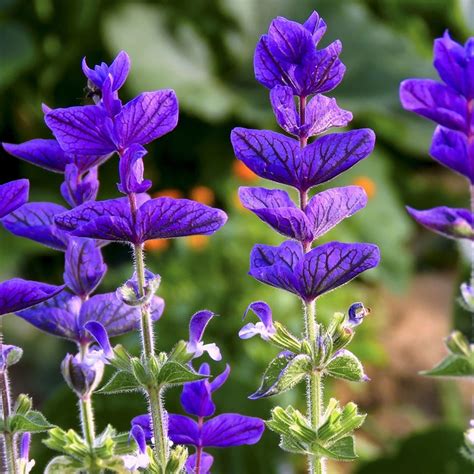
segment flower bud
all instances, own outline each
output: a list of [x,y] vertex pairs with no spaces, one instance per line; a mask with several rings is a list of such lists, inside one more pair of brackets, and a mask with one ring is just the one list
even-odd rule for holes
[[166,468],[166,472],[173,473],[178,473],[182,472],[188,456],[188,451],[186,447],[181,445],[177,445],[176,447],[171,450],[168,462]]
[[101,360],[87,357],[87,354],[83,359],[79,353],[75,356],[67,354],[61,365],[61,370],[64,378],[69,387],[81,398],[86,398],[91,395],[102,379],[104,368],[104,364]]
[[24,415],[26,415],[32,408],[32,400],[28,395],[24,394],[20,394],[17,399],[15,405],[14,410],[15,414]]
[[150,302],[150,301],[157,291],[161,283],[161,279],[160,275],[155,274],[150,271],[146,270],[145,275],[145,284],[144,293],[142,296],[140,293],[136,275],[135,272],[131,279],[126,282],[116,290],[117,297],[126,304],[130,306],[141,306]]
[[19,362],[23,354],[23,350],[19,347],[11,345],[2,344],[0,347],[0,371],[5,371],[9,367]]
[[459,331],[453,331],[445,340],[446,345],[451,353],[462,356],[469,356],[472,351],[470,347],[469,343],[466,337]]
[[350,326],[356,326],[362,323],[364,317],[370,313],[370,309],[364,307],[363,303],[357,302],[351,305],[348,311],[348,317]]
[[473,311],[474,313],[474,288],[470,285],[467,283],[462,283],[460,287],[463,302],[465,305],[467,310],[469,311]]

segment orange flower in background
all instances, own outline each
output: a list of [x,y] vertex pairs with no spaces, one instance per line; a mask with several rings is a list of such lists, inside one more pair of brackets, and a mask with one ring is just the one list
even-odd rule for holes
[[213,205],[215,201],[215,195],[212,189],[203,185],[199,185],[192,188],[189,195],[191,199],[206,205]]
[[243,162],[238,160],[234,160],[232,167],[232,169],[234,176],[243,181],[250,182],[257,181],[258,177],[255,173],[246,166]]
[[186,238],[186,242],[189,246],[191,249],[199,251],[203,249],[208,245],[209,237],[202,235],[194,235]]
[[183,193],[178,189],[174,188],[166,188],[161,190],[154,193],[153,193],[152,197],[154,198],[163,197],[169,197],[173,198],[178,199],[183,197]]
[[157,252],[166,250],[169,246],[170,244],[169,240],[165,239],[152,239],[154,240],[149,240],[145,242],[145,249],[148,251],[155,251]]
[[370,178],[366,176],[360,176],[356,178],[355,178],[352,184],[362,187],[365,191],[369,199],[373,198],[375,196],[376,192],[377,191],[375,182]]

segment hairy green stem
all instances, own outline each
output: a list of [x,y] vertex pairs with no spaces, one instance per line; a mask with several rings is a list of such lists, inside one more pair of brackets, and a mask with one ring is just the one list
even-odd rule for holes
[[[155,454],[160,463],[163,473],[166,467],[168,456],[167,416],[163,406],[161,392],[157,387],[149,386],[147,390],[149,405],[149,410],[152,421],[152,425],[154,437],[154,442]],[[142,352],[145,360],[149,363],[150,358],[154,356],[154,333],[149,303],[146,303],[141,306],[141,320]],[[134,252],[134,260],[140,298],[145,295],[145,268],[143,244],[138,244],[133,246]],[[131,198],[132,213],[134,208],[136,213],[136,202]]]
[[96,465],[94,448],[95,446],[95,426],[94,415],[91,397],[90,396],[86,396],[79,399],[79,403],[81,422],[83,434],[85,440],[88,446],[92,462],[91,466],[89,466],[89,472],[95,474],[101,473],[102,469]]
[[[313,429],[317,430],[320,424],[323,406],[323,386],[321,374],[317,371],[313,371],[307,381],[307,405],[308,415]],[[316,347],[319,330],[316,318],[316,308],[315,301],[304,302],[304,316],[306,337],[313,348]],[[309,472],[312,474],[323,474],[325,471],[325,463],[323,458],[313,455],[308,456]],[[302,96],[299,99],[299,113],[301,126],[305,123],[306,107],[306,97]],[[308,203],[309,197],[307,191],[300,191],[300,208],[304,211]],[[303,249],[304,253],[308,253],[311,249],[311,242],[303,242]],[[300,148],[307,146],[307,137],[300,137]]]
[[[8,473],[13,474],[17,474],[18,470],[17,457],[17,449],[15,441],[15,434],[5,431],[4,432],[4,455],[5,467],[8,467]],[[3,416],[4,421],[11,415],[11,405],[9,383],[7,369],[0,372],[0,387]],[[1,349],[1,343],[0,345],[0,351]]]

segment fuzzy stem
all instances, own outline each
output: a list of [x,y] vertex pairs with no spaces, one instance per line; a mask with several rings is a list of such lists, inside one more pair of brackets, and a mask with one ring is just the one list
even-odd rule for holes
[[89,468],[89,472],[94,473],[99,473],[103,471],[96,465],[95,460],[94,445],[95,447],[95,428],[94,415],[91,397],[90,396],[86,396],[79,399],[79,403],[81,422],[83,434],[85,440],[88,446],[92,462]]
[[[5,467],[8,466],[8,473],[13,474],[17,474],[18,471],[17,466],[17,449],[15,441],[15,434],[5,431],[4,432],[4,455]],[[3,419],[5,420],[11,415],[11,404],[9,384],[8,374],[6,368],[0,372],[0,387],[3,415]],[[1,349],[1,343],[0,345],[0,351]]]
[[[3,451],[2,456],[4,464],[4,467],[8,467],[8,472],[11,474],[17,474],[18,470],[17,455],[17,449],[14,434],[4,431],[3,444]],[[5,420],[11,415],[11,404],[9,380],[6,366],[5,369],[0,372],[0,392],[3,420]],[[0,320],[0,352],[3,352],[3,322],[1,317]]]
[[[163,406],[161,390],[153,386],[148,386],[147,391],[149,406],[149,412],[151,417],[154,439],[154,446],[155,454],[161,465],[162,472],[164,472],[167,464],[169,445],[167,435],[167,417],[166,412]],[[154,333],[149,303],[146,303],[141,306],[141,326],[142,354],[148,365],[150,360],[155,354],[154,347]],[[134,263],[138,286],[139,296],[144,296],[146,283],[145,278],[145,269],[144,249],[143,244],[136,244],[133,246],[134,256]],[[133,220],[135,221],[137,210],[136,195],[132,193],[128,195]]]
[[[323,408],[323,384],[321,374],[314,370],[307,379],[307,405],[308,415],[313,429],[317,430],[320,424],[322,408]],[[304,302],[304,316],[306,337],[312,347],[316,347],[319,329],[316,319],[316,305],[314,300],[310,302]],[[312,474],[324,474],[325,470],[325,463],[324,458],[312,455],[308,456],[309,472]],[[306,102],[306,97],[302,96],[299,99],[299,114],[301,126],[305,124]],[[300,200],[300,207],[304,212],[308,202],[308,192],[305,190],[300,192],[299,196]],[[311,249],[311,242],[303,242],[303,249],[304,253],[308,253]],[[307,145],[307,137],[300,137],[300,147],[303,148]]]

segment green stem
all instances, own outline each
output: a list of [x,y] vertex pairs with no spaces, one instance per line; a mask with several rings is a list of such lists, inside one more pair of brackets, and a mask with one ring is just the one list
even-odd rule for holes
[[[5,450],[4,457],[5,462],[8,467],[8,473],[13,474],[17,474],[18,471],[17,466],[17,451],[14,433],[6,431],[4,433],[4,446]],[[0,372],[0,384],[3,418],[5,420],[11,415],[11,404],[9,387],[8,374],[6,369]],[[0,351],[1,349],[1,343],[0,345]]]
[[95,425],[92,401],[90,395],[79,399],[80,414],[83,436],[88,446],[91,459],[91,464],[89,467],[89,472],[93,474],[97,474],[102,472],[102,470],[96,463],[96,458],[94,449],[95,447]]
[[[307,381],[307,408],[312,428],[317,430],[320,424],[323,405],[323,386],[321,374],[317,371],[313,371]],[[317,347],[317,341],[319,329],[316,319],[316,308],[315,301],[304,302],[304,316],[306,337],[313,348]],[[312,474],[323,474],[325,471],[325,463],[323,458],[313,455],[308,456],[309,472]],[[306,104],[307,99],[304,95],[299,98],[299,108],[300,124],[305,124]],[[309,197],[307,191],[300,191],[300,207],[304,212],[308,202]],[[308,253],[311,249],[311,241],[303,243],[303,249],[304,253]],[[300,148],[307,147],[307,136],[300,138]]]
[[[155,445],[155,454],[160,462],[162,471],[166,469],[168,454],[167,422],[166,413],[162,401],[161,390],[150,385],[147,389],[149,403],[149,411],[151,416]],[[154,356],[154,335],[152,321],[149,304],[147,303],[141,306],[141,321],[142,351],[145,359],[148,363],[150,358]],[[134,260],[139,292],[139,297],[144,296],[145,292],[145,269],[143,244],[134,245]]]

